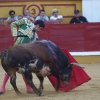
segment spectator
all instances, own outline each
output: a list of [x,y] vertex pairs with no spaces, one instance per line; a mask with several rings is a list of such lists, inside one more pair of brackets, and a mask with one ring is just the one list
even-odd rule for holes
[[10,9],[9,14],[10,15],[7,19],[6,21],[9,25],[10,24],[13,22],[18,20],[18,18],[19,17],[15,16],[15,11],[11,10]]
[[86,18],[84,16],[80,16],[80,11],[79,10],[75,10],[74,12],[74,16],[70,21],[70,23],[75,23],[73,24],[77,23],[81,23],[88,22]]
[[59,12],[57,9],[53,9],[52,12],[52,17],[51,15],[50,20],[61,20],[62,23],[63,16],[62,15],[58,15],[58,11]]
[[45,10],[40,10],[40,15],[36,17],[35,21],[36,20],[40,20],[45,21],[49,21],[49,19],[46,15],[45,17]]
[[0,18],[0,25],[4,25],[4,19],[2,18]]
[[29,10],[25,10],[24,13],[24,18],[28,18],[30,21],[34,23],[34,21],[35,21],[33,17],[30,16]]

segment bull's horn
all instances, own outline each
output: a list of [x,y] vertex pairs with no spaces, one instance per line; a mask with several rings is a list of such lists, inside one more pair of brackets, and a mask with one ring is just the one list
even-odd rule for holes
[[73,62],[74,63],[69,63],[71,64],[82,68],[86,68],[77,63]]

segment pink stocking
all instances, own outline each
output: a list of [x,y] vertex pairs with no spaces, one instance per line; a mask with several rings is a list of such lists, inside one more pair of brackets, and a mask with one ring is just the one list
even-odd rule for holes
[[6,72],[4,75],[4,77],[1,88],[0,89],[0,94],[4,93],[6,84],[9,78],[9,76]]
[[24,81],[26,86],[27,92],[33,92],[33,89],[27,84],[26,79],[23,75],[23,79]]

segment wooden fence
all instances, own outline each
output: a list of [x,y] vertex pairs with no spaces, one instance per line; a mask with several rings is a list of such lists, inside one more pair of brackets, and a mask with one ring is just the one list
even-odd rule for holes
[[[40,39],[46,39],[50,40],[56,44],[61,48],[66,48],[68,51],[72,52],[85,51],[100,51],[100,23],[86,23],[82,24],[46,24],[45,30],[44,28],[41,32],[38,33]],[[13,37],[11,35],[10,26],[0,26],[0,52],[5,48],[8,46],[12,45],[14,44]]]

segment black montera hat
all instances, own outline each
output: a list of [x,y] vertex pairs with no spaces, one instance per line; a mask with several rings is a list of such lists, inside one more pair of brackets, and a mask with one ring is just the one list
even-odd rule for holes
[[77,14],[81,11],[77,10],[76,10],[75,9],[74,14]]

